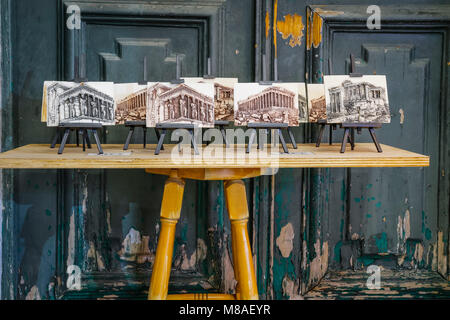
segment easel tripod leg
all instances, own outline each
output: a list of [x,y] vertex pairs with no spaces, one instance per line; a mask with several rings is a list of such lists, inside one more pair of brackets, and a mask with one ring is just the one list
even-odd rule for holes
[[56,130],[55,136],[54,134],[52,141],[50,149],[51,147],[52,149],[55,148],[57,141],[60,135],[60,131],[58,127]]
[[282,131],[281,129],[277,129],[277,130],[279,137],[280,140],[284,151],[284,153],[289,153],[286,143],[283,136]]
[[97,129],[94,129],[93,132],[94,138],[96,142],[97,147],[99,152],[99,154],[103,154],[103,152],[102,148],[98,134]]
[[349,128],[345,128],[343,140],[342,141],[340,153],[345,153],[346,146],[349,138],[349,133],[350,129]]
[[383,152],[381,146],[378,141],[375,133],[374,128],[369,128],[369,131],[373,141],[376,147],[378,152],[380,153]]
[[160,216],[161,216],[161,227],[156,252],[155,261],[153,267],[148,295],[148,300],[163,300],[167,299],[168,289],[173,252],[176,225],[180,217],[185,182],[177,177],[169,177],[165,184]]
[[62,154],[66,143],[70,133],[70,129],[65,129],[63,138],[62,139],[59,150],[58,149],[58,154]]
[[320,129],[318,137],[316,144],[316,147],[319,147],[321,143],[322,138],[324,133],[325,128],[325,124],[320,124]]
[[297,145],[295,139],[295,138],[292,131],[290,127],[287,128],[287,129],[290,140],[291,143],[294,149],[297,149]]
[[256,129],[252,129],[250,135],[248,144],[247,148],[246,153],[250,153],[250,151],[252,147],[252,145],[256,136]]
[[225,188],[226,200],[231,226],[233,250],[234,270],[237,275],[239,294],[239,298],[243,300],[258,300],[258,294],[256,278],[253,264],[253,260],[247,228],[249,216],[244,182],[241,180],[230,180],[225,182]]
[[125,144],[123,150],[128,150],[129,146],[130,143],[134,132],[134,127],[130,127],[130,130],[127,136]]

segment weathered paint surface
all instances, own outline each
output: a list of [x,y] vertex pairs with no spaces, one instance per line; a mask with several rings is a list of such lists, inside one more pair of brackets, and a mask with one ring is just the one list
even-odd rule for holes
[[277,246],[281,253],[284,258],[288,258],[290,255],[292,251],[294,246],[293,243],[295,235],[294,232],[293,227],[291,223],[289,223],[281,229],[280,234],[277,238],[276,241]]
[[295,13],[292,15],[289,14],[284,16],[284,20],[277,20],[277,31],[281,34],[283,39],[289,39],[289,43],[288,41],[290,47],[300,46],[302,44],[303,32],[305,27],[302,20],[302,16],[299,15]]
[[367,281],[370,275],[364,271],[334,271],[329,273],[320,284],[303,297],[308,300],[335,299],[438,299],[450,299],[450,284],[446,281],[442,281],[442,278],[434,272],[419,270],[396,270],[382,269],[380,273],[380,289],[369,289],[367,286]]

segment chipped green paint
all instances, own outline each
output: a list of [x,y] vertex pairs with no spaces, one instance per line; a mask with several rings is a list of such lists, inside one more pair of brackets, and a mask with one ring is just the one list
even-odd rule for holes
[[367,201],[370,202],[375,200],[376,198],[372,196],[373,197],[368,198]]
[[380,208],[381,206],[381,202],[377,202],[375,205],[376,208]]
[[429,240],[432,238],[432,233],[430,229],[428,228],[427,227],[425,233],[425,237],[428,241]]
[[52,214],[50,210],[48,209],[46,209],[45,212],[46,216],[51,216]]
[[379,254],[380,253],[386,253],[387,251],[388,245],[387,240],[387,236],[386,232],[382,232],[381,234],[377,235],[374,236],[376,246],[377,246]]
[[356,203],[360,203],[361,199],[359,198],[354,198],[354,200]]
[[366,189],[371,189],[373,186],[373,184],[368,184],[366,187]]
[[373,216],[370,214],[366,214],[367,219],[368,218],[371,218]]
[[338,241],[335,246],[334,249],[334,255],[333,260],[338,264],[342,263],[341,262],[341,253],[342,241]]

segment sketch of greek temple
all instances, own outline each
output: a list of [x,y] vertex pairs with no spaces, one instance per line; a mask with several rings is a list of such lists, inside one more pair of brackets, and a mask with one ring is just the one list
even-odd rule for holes
[[228,87],[217,83],[214,84],[215,92],[215,120],[231,121],[235,120],[234,119],[234,88]]
[[286,123],[290,125],[298,125],[298,108],[293,100],[297,98],[295,93],[282,87],[272,86],[255,95],[250,96],[244,100],[238,102],[238,109],[236,119],[237,125],[245,125],[250,122]]
[[327,106],[327,117],[329,122],[377,122],[384,123],[390,121],[389,106],[387,102],[386,89],[368,82],[364,82],[354,83],[349,80],[344,80],[340,86],[336,86],[328,89],[329,95],[329,100]]
[[116,113],[115,111],[116,124],[123,124],[127,121],[145,121],[146,117],[147,105],[147,87],[140,90],[129,95],[123,99],[117,102]]
[[202,127],[213,127],[215,119],[214,112],[214,102],[213,98],[203,94],[185,84],[181,84],[172,88],[160,83],[158,83],[148,88],[147,127],[153,127],[158,123],[187,123],[196,124]]
[[110,96],[91,87],[85,84],[80,84],[74,87],[68,87],[59,83],[53,83],[47,89],[47,107],[48,111],[47,126],[58,126],[61,122],[72,123],[77,122],[90,123],[114,124],[114,99]]

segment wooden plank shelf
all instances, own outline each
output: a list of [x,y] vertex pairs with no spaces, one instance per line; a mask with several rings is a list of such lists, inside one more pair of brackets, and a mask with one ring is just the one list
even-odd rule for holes
[[194,155],[193,151],[187,147],[183,147],[188,157],[181,157],[177,145],[169,145],[158,155],[154,155],[156,145],[150,145],[144,150],[141,145],[130,145],[130,149],[124,152],[122,144],[109,144],[103,145],[104,155],[97,154],[95,149],[90,149],[85,152],[80,148],[73,145],[67,145],[62,155],[58,155],[55,149],[50,149],[49,144],[32,144],[17,148],[0,154],[0,168],[25,169],[106,169],[197,168],[305,168],[362,167],[424,167],[429,166],[430,157],[382,144],[383,152],[379,154],[372,143],[359,143],[354,150],[350,150],[350,145],[344,154],[340,154],[340,145],[324,145],[318,148],[313,144],[299,144],[297,149],[289,149],[290,154],[284,154],[281,149],[273,150],[269,146],[265,146],[263,150],[257,150],[255,146],[249,154],[245,154],[245,145],[235,145],[228,148],[221,146],[211,146],[200,149],[200,155]]

